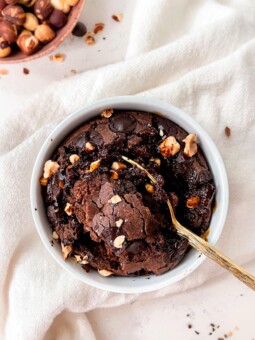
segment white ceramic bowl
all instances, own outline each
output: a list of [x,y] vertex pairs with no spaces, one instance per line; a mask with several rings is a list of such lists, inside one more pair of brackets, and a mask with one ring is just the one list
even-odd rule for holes
[[146,97],[130,96],[123,97],[115,97],[102,100],[84,107],[69,116],[58,125],[48,137],[43,145],[35,162],[31,183],[31,204],[34,221],[38,232],[45,246],[49,252],[61,266],[77,278],[85,283],[95,287],[114,292],[127,293],[141,293],[156,290],[174,283],[184,278],[200,265],[205,257],[193,249],[189,252],[177,267],[170,271],[158,276],[151,275],[149,281],[147,277],[102,277],[95,271],[87,273],[78,265],[71,260],[65,262],[62,257],[60,246],[56,243],[53,248],[50,242],[52,239],[52,234],[46,214],[40,188],[39,179],[41,177],[45,161],[49,159],[56,148],[70,132],[79,126],[97,115],[105,109],[111,108],[118,109],[139,110],[151,112],[159,112],[163,115],[179,125],[188,132],[192,133],[196,133],[200,142],[200,146],[203,150],[213,175],[216,188],[216,197],[217,207],[211,219],[209,241],[211,244],[215,244],[218,240],[223,229],[227,213],[229,192],[226,171],[221,157],[214,143],[205,131],[191,117],[172,105]]

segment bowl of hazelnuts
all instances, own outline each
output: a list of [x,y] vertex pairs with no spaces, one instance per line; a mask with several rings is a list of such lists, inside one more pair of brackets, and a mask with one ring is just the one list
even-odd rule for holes
[[84,5],[85,0],[0,0],[0,63],[15,63],[27,61],[41,57],[53,51],[67,36],[73,29],[77,22]]

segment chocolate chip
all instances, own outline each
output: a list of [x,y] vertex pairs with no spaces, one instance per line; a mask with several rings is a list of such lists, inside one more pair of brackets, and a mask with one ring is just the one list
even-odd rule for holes
[[145,245],[143,241],[140,240],[132,242],[132,244],[127,248],[127,252],[134,255],[139,253],[144,249]]
[[136,120],[131,113],[127,112],[123,113],[120,113],[116,115],[113,115],[110,119],[110,124],[109,122],[110,129],[114,132],[118,132],[129,133],[133,131],[135,129],[137,121]]
[[30,73],[29,69],[25,68],[23,68],[23,72],[26,76],[27,75]]
[[192,327],[191,323],[190,325],[189,323],[188,328],[191,329]]
[[85,25],[83,23],[79,22],[78,22],[74,28],[72,32],[73,35],[77,37],[82,37],[87,33],[87,29]]

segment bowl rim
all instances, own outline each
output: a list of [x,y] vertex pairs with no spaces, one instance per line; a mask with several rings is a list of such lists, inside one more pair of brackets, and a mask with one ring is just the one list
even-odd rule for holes
[[[100,100],[84,106],[69,115],[58,124],[48,136],[42,146],[35,161],[31,177],[30,192],[30,197],[33,219],[38,233],[44,245],[48,251],[53,257],[62,267],[81,281],[92,286],[108,291],[120,293],[140,293],[154,291],[174,283],[182,279],[191,273],[204,261],[205,257],[199,253],[192,249],[184,258],[176,268],[159,276],[155,276],[157,280],[144,281],[139,285],[130,285],[131,282],[130,277],[117,277],[103,278],[97,273],[96,279],[92,277],[91,273],[87,273],[83,270],[78,270],[79,266],[71,264],[70,261],[66,261],[59,255],[60,251],[51,246],[48,234],[50,230],[49,225],[44,228],[44,222],[41,220],[46,217],[45,209],[43,213],[39,207],[42,204],[41,187],[38,180],[41,176],[47,153],[51,155],[53,151],[65,137],[80,125],[84,123],[97,115],[105,109],[112,108],[120,109],[124,106],[130,106],[131,109],[139,111],[144,107],[143,111],[154,112],[167,112],[171,117],[165,118],[175,121],[188,132],[199,132],[199,138],[200,142],[204,141],[209,149],[209,153],[202,148],[210,168],[213,161],[217,170],[217,174],[211,169],[213,176],[217,176],[218,184],[217,191],[221,189],[221,202],[220,207],[217,203],[217,208],[213,215],[216,220],[217,224],[214,231],[210,233],[209,238],[210,243],[214,245],[218,241],[223,229],[227,215],[229,199],[229,188],[227,175],[224,163],[220,154],[216,146],[205,130],[190,116],[178,108],[172,105],[147,96],[118,96]],[[188,265],[185,265],[185,259],[191,253],[195,260]],[[187,123],[192,129],[192,131],[188,131],[179,121]],[[137,277],[135,283],[145,277]],[[176,269],[181,266],[181,271]],[[207,159],[210,154],[211,160]],[[194,256],[194,251],[198,256]],[[123,284],[126,279],[127,284]],[[161,114],[166,116],[166,113]],[[110,281],[113,279],[117,281]]]

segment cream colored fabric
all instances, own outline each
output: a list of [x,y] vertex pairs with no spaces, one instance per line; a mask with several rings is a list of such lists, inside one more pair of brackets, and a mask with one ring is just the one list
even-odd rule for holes
[[[228,1],[202,0],[139,0],[135,6],[126,58],[123,62],[83,73],[54,84],[48,89],[32,98],[25,107],[14,113],[0,129],[0,237],[1,241],[0,254],[0,339],[38,339],[94,339],[93,331],[83,313],[100,306],[111,307],[134,300],[134,295],[113,294],[98,290],[79,282],[58,266],[44,248],[35,230],[29,204],[29,185],[34,160],[45,138],[58,122],[80,106],[108,96],[136,94],[155,97],[178,106],[192,116],[206,129],[217,145],[225,161],[229,177],[230,191],[230,207],[227,222],[218,247],[235,260],[241,263],[255,258],[254,238],[255,200],[255,155],[254,151],[255,133],[255,8],[253,0]],[[151,298],[182,291],[201,284],[220,273],[221,269],[207,259],[201,267],[181,282],[154,293],[145,294],[140,298]],[[231,137],[227,138],[224,133],[225,126],[231,127]]]

